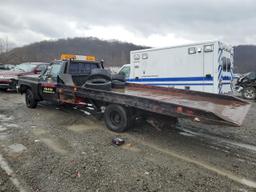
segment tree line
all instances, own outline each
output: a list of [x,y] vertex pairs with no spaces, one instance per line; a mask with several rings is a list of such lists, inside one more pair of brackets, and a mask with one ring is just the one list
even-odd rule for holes
[[[54,41],[43,41],[35,43],[25,46],[9,50],[9,45],[8,38],[4,39],[0,39],[0,63],[7,64],[16,64],[24,62],[31,62],[36,61],[49,62],[55,59],[59,59],[62,53],[68,53],[86,55],[95,55],[98,60],[104,59],[105,65],[106,66],[120,67],[124,64],[129,63],[130,59],[130,51],[139,49],[150,48],[148,47],[135,45],[131,43],[121,42],[115,40],[111,41],[107,41],[101,40],[97,38],[91,37],[86,38],[75,38],[61,39]],[[244,73],[252,71],[256,71],[256,46],[252,45],[242,45],[234,47],[234,64],[236,73]]]

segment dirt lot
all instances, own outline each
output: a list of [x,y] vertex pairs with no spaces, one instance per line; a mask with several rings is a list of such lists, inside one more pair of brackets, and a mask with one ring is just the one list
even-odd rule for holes
[[[124,134],[116,134],[106,129],[104,123],[96,119],[87,113],[71,107],[63,107],[42,102],[36,109],[25,108],[24,97],[17,94],[0,92],[0,191],[33,191],[38,192],[47,191],[70,191],[74,192],[79,191],[161,191],[237,191],[241,192],[250,191],[256,191],[256,132],[255,128],[256,104],[252,102],[252,106],[243,127],[237,128],[195,124],[188,121],[180,121],[177,128],[160,130],[152,127],[146,123],[140,123]],[[125,139],[126,143],[122,147],[112,146],[111,141],[114,136],[119,136]]]

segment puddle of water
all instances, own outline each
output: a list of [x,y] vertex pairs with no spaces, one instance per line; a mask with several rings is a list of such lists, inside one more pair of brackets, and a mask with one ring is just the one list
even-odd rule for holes
[[55,141],[54,141],[49,138],[41,138],[40,140],[45,144],[51,149],[57,153],[63,154],[67,154],[67,150],[64,149],[60,144]]
[[141,150],[133,145],[129,143],[127,144],[125,144],[121,146],[122,149],[129,150],[135,152],[140,152]]
[[79,124],[77,125],[72,125],[67,127],[67,129],[72,131],[80,133],[80,132],[84,132],[89,131],[95,129],[95,127],[84,125],[86,124]]
[[0,140],[4,140],[8,139],[9,135],[6,133],[0,133]]
[[100,125],[89,119],[85,119],[87,120],[82,124],[74,124],[67,127],[67,129],[72,131],[80,133],[80,132],[84,132],[92,130],[94,130],[98,129]]
[[7,130],[7,128],[0,126],[0,132],[3,132]]
[[1,114],[0,115],[0,121],[4,122],[13,120],[13,117],[11,116],[8,117],[8,116]]
[[46,130],[38,128],[33,129],[32,131],[36,136],[43,135],[48,133]]
[[13,144],[9,146],[8,145],[8,150],[12,153],[22,153],[22,152],[27,150],[27,149],[24,145],[20,144]]
[[190,133],[184,132],[179,132],[180,135],[191,137],[192,137],[196,136]]
[[20,127],[16,124],[12,123],[8,124],[9,123],[4,123],[4,127],[5,126],[9,128],[17,128]]

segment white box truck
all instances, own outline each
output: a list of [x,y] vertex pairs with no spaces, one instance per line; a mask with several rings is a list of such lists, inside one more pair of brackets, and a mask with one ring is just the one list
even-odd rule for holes
[[151,85],[170,87],[214,93],[227,93],[233,91],[232,81],[233,75],[233,48],[226,45],[219,41],[211,41],[207,42],[171,47],[144,49],[130,52],[130,64],[125,64],[119,71],[125,74],[128,82]]

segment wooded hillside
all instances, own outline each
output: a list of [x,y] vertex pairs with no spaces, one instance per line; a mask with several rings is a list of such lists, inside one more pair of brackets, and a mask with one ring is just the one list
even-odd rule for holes
[[129,63],[129,51],[134,50],[145,48],[145,47],[123,42],[115,41],[105,41],[92,37],[87,38],[80,38],[66,39],[62,39],[55,41],[44,41],[36,43],[31,44],[26,46],[14,49],[6,53],[0,54],[0,63],[18,63],[30,61],[42,61],[49,62],[55,59],[59,59],[62,53],[68,53],[86,55],[95,55],[98,60],[104,59],[106,66],[120,66],[124,64]]
[[[149,47],[140,46],[129,43],[122,42],[116,41],[104,41],[97,38],[90,37],[88,38],[84,38],[62,39],[55,41],[44,41],[36,43],[31,44],[23,47],[17,48],[5,53],[0,54],[0,63],[13,63],[15,64],[23,62],[32,61],[42,61],[49,62],[55,59],[59,59],[62,52],[63,53],[83,54],[90,55],[95,55],[98,60],[104,59],[105,63],[105,66],[121,66],[124,64],[129,63],[129,54],[131,50],[136,50],[145,48]],[[256,46],[252,45],[242,45],[234,47],[234,58],[235,72],[242,73],[252,71],[256,71]]]

